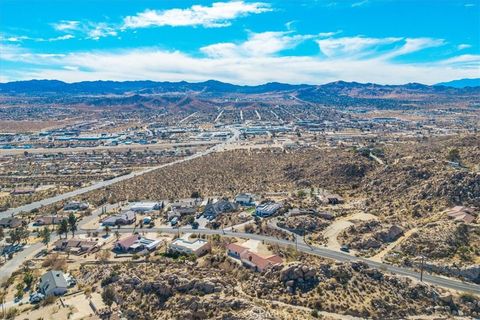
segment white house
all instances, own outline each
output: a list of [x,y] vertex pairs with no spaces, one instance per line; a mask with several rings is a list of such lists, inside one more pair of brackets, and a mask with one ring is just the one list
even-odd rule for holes
[[40,279],[39,287],[41,292],[46,296],[50,296],[54,295],[57,296],[62,295],[66,293],[68,289],[68,283],[63,271],[51,270],[44,274]]
[[270,216],[274,214],[281,208],[282,208],[282,204],[273,202],[268,202],[270,203],[265,203],[257,206],[256,209],[255,214],[260,217],[266,217]]
[[135,212],[148,212],[156,210],[158,210],[161,208],[161,204],[156,202],[136,202],[138,203],[134,203],[129,209]]
[[188,254],[195,254],[196,256],[200,256],[210,251],[211,247],[210,243],[202,239],[198,239],[190,240],[186,237],[184,238],[179,238],[174,240],[169,246],[169,250],[176,252]]

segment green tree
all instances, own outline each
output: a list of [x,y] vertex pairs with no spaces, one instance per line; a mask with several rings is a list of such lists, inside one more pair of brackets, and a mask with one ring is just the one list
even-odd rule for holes
[[117,229],[114,233],[116,240],[118,241],[120,237],[120,234],[118,230]]
[[460,163],[461,159],[460,153],[458,149],[450,149],[448,153],[447,158],[448,161]]
[[13,244],[20,243],[27,240],[31,232],[24,227],[20,227],[15,229],[14,229],[9,232],[9,238],[10,236],[9,242]]
[[57,230],[57,234],[61,237],[64,233],[65,234],[66,238],[69,230],[69,225],[67,220],[66,219],[62,219],[60,223]]
[[104,227],[104,229],[106,236],[108,236],[110,231],[111,231],[110,227],[108,225]]
[[39,233],[39,235],[42,239],[42,243],[46,245],[48,249],[48,245],[51,240],[51,230],[47,227],[45,226]]
[[103,302],[104,302],[110,309],[112,305],[116,300],[116,295],[112,287],[110,286],[106,286],[101,294]]
[[77,219],[73,213],[69,213],[71,214],[68,217],[69,232],[70,230],[72,233],[72,237],[74,237],[75,233],[77,230]]
[[32,272],[27,272],[24,274],[23,281],[27,289],[30,289],[32,285],[34,280],[34,276],[33,276]]

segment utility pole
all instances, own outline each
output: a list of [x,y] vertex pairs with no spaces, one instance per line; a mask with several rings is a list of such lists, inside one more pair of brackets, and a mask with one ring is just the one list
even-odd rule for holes
[[420,281],[423,282],[423,278],[424,266],[425,256],[422,255],[421,258],[421,264],[420,277]]

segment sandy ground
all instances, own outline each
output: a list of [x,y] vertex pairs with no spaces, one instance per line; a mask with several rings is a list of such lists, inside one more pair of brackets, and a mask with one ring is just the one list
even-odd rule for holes
[[391,243],[384,249],[371,258],[371,259],[376,261],[381,262],[386,254],[387,254],[398,245],[410,237],[413,233],[417,231],[417,228],[413,228],[404,233],[404,235],[399,238],[395,241]]
[[360,220],[365,221],[377,219],[377,217],[371,214],[360,212],[362,213],[356,213],[336,220],[329,226],[325,230],[323,234],[328,240],[327,247],[333,249],[340,249],[341,245],[338,241],[337,237],[341,232],[353,224],[352,220]]
[[269,256],[273,254],[273,253],[269,251],[267,247],[260,241],[251,239],[248,240],[242,243],[239,244],[242,246],[248,248],[253,252],[258,254],[262,256]]

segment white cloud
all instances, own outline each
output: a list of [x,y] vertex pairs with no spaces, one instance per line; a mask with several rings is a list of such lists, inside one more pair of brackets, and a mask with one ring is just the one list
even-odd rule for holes
[[328,57],[336,57],[345,55],[350,56],[365,55],[369,53],[373,50],[381,46],[392,44],[402,40],[402,38],[396,38],[392,37],[384,38],[371,38],[359,36],[353,37],[331,38],[316,40],[322,53]]
[[98,40],[101,38],[109,36],[117,36],[117,31],[112,27],[105,23],[100,23],[96,24],[93,24],[87,32],[87,38],[89,39]]
[[142,80],[147,79],[161,81],[201,81],[212,79],[241,84],[257,84],[272,81],[295,83],[324,83],[341,79],[347,81],[372,82],[387,84],[398,84],[410,82],[419,82],[431,84],[456,78],[478,77],[478,69],[480,65],[480,55],[465,55],[426,64],[398,63],[379,58],[359,59],[346,56],[327,58],[315,56],[236,56],[230,55],[197,57],[177,51],[166,51],[153,48],[146,48],[113,52],[101,51],[72,53],[64,55],[48,54],[37,54],[26,52],[17,47],[12,47],[7,50],[1,50],[3,59],[27,62],[36,66],[21,74],[14,70],[5,74],[5,78],[24,79],[39,78],[58,79],[70,82],[85,80]]
[[342,32],[340,29],[339,31],[331,32],[323,32],[316,34],[319,36],[317,37],[324,38],[328,38],[333,36]]
[[459,50],[462,50],[467,49],[472,47],[472,45],[468,44],[461,44],[457,46],[458,51]]
[[423,38],[406,38],[403,45],[397,49],[390,52],[384,55],[383,58],[388,59],[404,55],[423,50],[429,48],[441,46],[445,45],[447,43],[443,39]]
[[351,7],[359,7],[365,5],[369,3],[369,0],[365,0],[357,2],[356,2],[351,5]]
[[267,4],[259,2],[249,3],[242,1],[233,1],[231,2],[218,2],[214,3],[210,6],[195,5],[187,9],[153,10],[146,10],[133,16],[129,16],[124,19],[123,28],[143,28],[153,26],[192,26],[215,27],[223,27],[231,25],[230,21],[242,16],[270,11],[272,10]]
[[67,20],[63,20],[59,22],[52,24],[55,30],[60,31],[69,31],[78,30],[80,27],[80,23],[79,21]]
[[254,57],[269,56],[284,50],[293,48],[305,40],[314,37],[309,35],[293,35],[289,32],[265,32],[261,33],[251,33],[248,40],[240,44],[230,43],[219,43],[203,47],[200,50],[209,57]]

